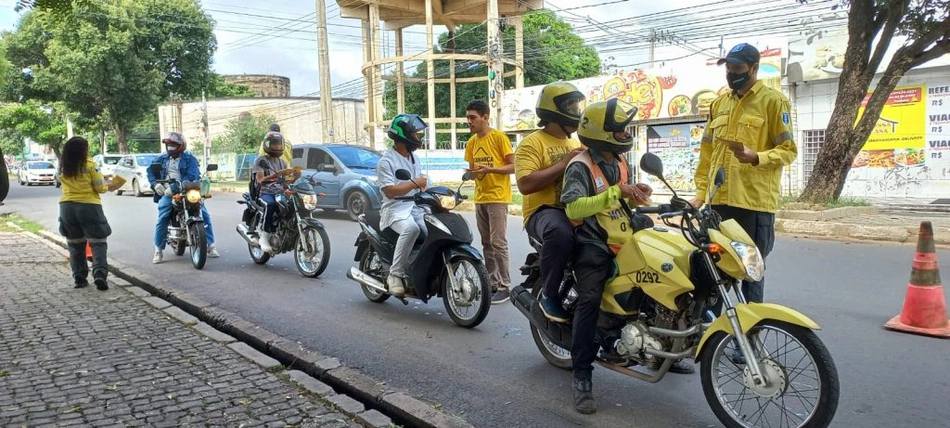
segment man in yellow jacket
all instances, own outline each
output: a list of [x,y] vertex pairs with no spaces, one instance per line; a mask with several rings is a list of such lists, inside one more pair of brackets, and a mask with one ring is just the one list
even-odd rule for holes
[[[719,60],[719,65],[726,64],[728,86],[733,90],[718,97],[710,106],[710,116],[702,139],[699,165],[695,174],[697,194],[692,203],[696,208],[708,202],[723,219],[735,219],[752,237],[763,257],[769,255],[774,243],[774,220],[779,198],[782,169],[797,157],[797,148],[792,135],[790,102],[782,93],[756,80],[760,57],[758,49],[749,44],[741,43],[730,50],[726,57]],[[757,282],[743,282],[743,292],[749,302],[762,302],[764,297],[764,280]],[[706,200],[714,191],[709,187],[720,167],[725,170],[725,182],[710,202]]]

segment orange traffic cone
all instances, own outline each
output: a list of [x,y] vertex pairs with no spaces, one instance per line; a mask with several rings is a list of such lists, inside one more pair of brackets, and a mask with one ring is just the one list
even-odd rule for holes
[[950,320],[948,320],[945,296],[941,285],[931,222],[925,221],[921,223],[916,251],[909,284],[901,314],[893,318],[883,326],[887,329],[944,338],[950,338]]
[[87,260],[91,261],[93,257],[92,252],[91,246],[87,241],[86,251],[85,255]]

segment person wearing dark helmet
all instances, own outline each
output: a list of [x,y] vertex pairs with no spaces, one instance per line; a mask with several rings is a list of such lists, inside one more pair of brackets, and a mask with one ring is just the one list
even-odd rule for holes
[[572,84],[565,82],[554,82],[543,87],[537,103],[536,113],[543,128],[525,137],[515,151],[515,175],[518,188],[523,196],[523,215],[525,228],[529,235],[543,244],[539,252],[540,260],[542,293],[541,307],[546,317],[556,322],[568,322],[569,316],[560,299],[559,292],[565,268],[572,254],[575,241],[573,225],[567,220],[561,200],[562,178],[569,161],[583,151],[578,141],[569,138],[577,129],[585,96]]
[[266,205],[265,213],[259,240],[262,251],[270,254],[273,250],[270,242],[271,234],[277,231],[277,207],[276,195],[283,193],[283,187],[276,180],[282,175],[291,175],[294,171],[282,156],[288,152],[285,148],[283,136],[278,132],[268,132],[265,136],[262,145],[265,154],[258,157],[254,162],[254,169],[255,179],[260,187],[260,198]]
[[[392,121],[387,133],[393,144],[392,148],[385,153],[377,164],[376,170],[383,197],[380,213],[380,230],[390,228],[399,235],[394,250],[393,261],[387,280],[387,286],[390,294],[402,298],[405,293],[406,268],[411,250],[418,237],[427,233],[424,221],[424,210],[410,200],[395,200],[400,196],[413,195],[419,191],[417,185],[425,189],[428,184],[427,178],[422,175],[420,162],[413,152],[423,145],[424,133],[428,126],[417,114],[398,114]],[[413,181],[397,179],[395,172],[401,169],[408,170]]]
[[[276,123],[269,125],[268,134],[273,133],[277,133],[282,135],[283,139],[283,144],[284,148],[281,157],[287,166],[291,167],[293,163],[292,160],[292,145],[290,141],[281,133],[281,127]],[[264,145],[265,141],[262,141],[259,151],[259,155],[263,156],[267,154],[265,150]]]
[[[181,190],[176,183],[166,184],[154,182],[158,180],[176,179],[181,182],[192,181],[199,181],[201,173],[198,159],[188,151],[186,142],[182,134],[177,132],[170,132],[162,139],[162,143],[165,148],[165,153],[156,158],[152,163],[162,165],[161,172],[155,175],[149,168],[147,174],[153,193],[153,201],[158,204],[158,216],[154,236],[155,251],[152,262],[157,264],[163,262],[163,251],[166,245],[168,223],[171,219],[172,211],[172,196]],[[221,256],[214,245],[215,241],[211,219],[206,207],[203,204],[201,212],[204,222],[208,244],[208,257],[215,258]]]

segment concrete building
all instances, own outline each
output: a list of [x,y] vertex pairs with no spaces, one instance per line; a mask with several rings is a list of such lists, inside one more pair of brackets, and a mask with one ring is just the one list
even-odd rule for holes
[[223,76],[226,82],[245,86],[258,97],[265,97],[284,98],[290,96],[290,79],[286,77],[273,75],[242,74],[240,75],[227,75]]

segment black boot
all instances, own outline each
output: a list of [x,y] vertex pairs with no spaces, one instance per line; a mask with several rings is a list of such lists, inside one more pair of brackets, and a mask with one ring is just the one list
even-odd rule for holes
[[109,287],[105,278],[96,278],[95,277],[94,282],[96,284],[96,288],[101,291],[104,291],[109,289]]
[[582,414],[592,414],[596,412],[597,408],[592,391],[592,382],[590,379],[584,380],[575,378],[573,381],[573,397],[574,407],[576,411]]
[[678,360],[671,366],[669,370],[671,373],[684,374],[693,374],[695,371],[693,365],[684,360]]
[[76,281],[73,287],[73,288],[78,289],[86,287],[89,285],[88,281],[84,280],[80,281]]

